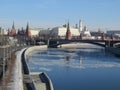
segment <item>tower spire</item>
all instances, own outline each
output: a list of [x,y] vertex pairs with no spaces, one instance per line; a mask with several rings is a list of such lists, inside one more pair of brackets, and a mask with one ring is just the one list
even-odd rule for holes
[[13,24],[12,29],[15,29],[14,22],[13,20]]
[[27,22],[26,32],[26,36],[29,40],[31,38],[31,34],[29,26],[29,23]]
[[82,20],[79,20],[79,32],[83,31],[82,30]]
[[13,20],[12,30],[11,31],[11,35],[14,36],[16,35],[16,31],[14,23],[14,22]]
[[71,40],[72,36],[71,38],[71,33],[69,24],[69,20],[67,26],[66,38],[64,39]]
[[69,20],[68,22],[67,26],[67,30],[70,30],[69,24]]

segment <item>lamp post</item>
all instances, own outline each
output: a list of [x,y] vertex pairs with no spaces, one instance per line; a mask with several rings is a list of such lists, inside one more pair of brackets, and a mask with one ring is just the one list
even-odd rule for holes
[[5,78],[5,37],[3,35],[3,90],[4,90],[5,82],[4,84]]

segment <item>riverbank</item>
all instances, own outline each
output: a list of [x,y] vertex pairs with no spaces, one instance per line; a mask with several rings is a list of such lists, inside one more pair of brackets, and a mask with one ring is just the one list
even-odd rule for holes
[[[27,48],[26,52],[25,50],[26,48],[23,49],[15,52],[12,54],[11,62],[10,60],[7,71],[5,73],[4,79],[0,79],[2,80],[0,84],[0,90],[29,90],[24,84],[24,83],[23,79],[24,81],[23,66],[25,65],[22,65],[23,53],[24,55],[24,57],[26,61],[30,54],[31,54],[37,51],[37,50],[46,49],[47,49],[47,46],[35,46]],[[29,71],[29,67],[27,66],[26,66],[28,69],[28,74],[30,73]]]
[[[14,57],[14,61],[12,58],[11,66],[12,64],[10,71],[8,73],[8,78],[7,76],[6,81],[7,83],[4,85],[8,88],[6,89],[3,90],[22,90],[24,89],[23,80],[23,72],[22,74],[23,70],[22,72],[21,60],[22,58],[21,57],[25,49],[21,49],[23,50],[18,51],[15,53],[13,59]],[[42,49],[47,49],[47,46],[45,45],[43,46],[35,46],[27,48],[26,52],[25,50],[25,54],[24,57],[25,55],[25,60],[28,60],[30,54],[31,55],[33,53]],[[77,47],[75,46],[79,47],[80,45],[80,47],[85,46],[89,48],[90,47],[95,45],[87,44],[84,43],[82,44],[75,43],[77,44],[66,44],[62,45],[62,48]],[[2,90],[4,89],[0,89],[1,90]],[[19,85],[18,83],[19,81]],[[29,70],[29,67],[28,68]]]
[[33,53],[42,49],[47,49],[47,45],[42,45],[44,46],[35,46],[27,48],[26,52],[25,50],[25,54],[24,57],[25,55],[25,59],[26,61],[29,57],[29,55],[31,55]]
[[23,76],[24,81],[24,85],[27,89],[28,90],[54,90],[53,87],[51,80],[51,79],[47,76],[48,75],[43,72],[39,72],[38,74],[34,74],[30,72],[29,66],[27,65],[27,61],[30,55],[37,51],[38,49],[38,51],[42,49],[43,51],[43,49],[47,49],[47,48],[46,44],[45,46],[37,46],[29,47],[29,48],[25,50],[26,51],[22,53],[22,60],[24,75],[23,73],[24,78]]
[[[22,69],[21,56],[23,52],[25,49],[21,49],[23,50],[17,51],[15,54],[15,58],[16,56],[14,63],[10,63],[14,65],[13,66],[11,70],[10,69],[11,72],[9,76],[10,76],[10,79],[7,85],[6,86],[6,90],[24,90],[23,83],[23,76]],[[19,83],[18,84],[18,82],[19,82]]]
[[[14,52],[12,54],[11,60],[10,60],[6,69],[6,73],[5,71],[4,76],[5,74],[4,78],[5,76],[4,80],[2,76],[1,75],[0,86],[0,90],[7,90],[8,86],[10,89],[10,86],[8,84],[12,81],[10,80],[12,76],[11,77],[13,69],[15,64],[16,56]],[[3,71],[2,74],[3,76]],[[1,71],[2,71],[2,70],[1,69]]]

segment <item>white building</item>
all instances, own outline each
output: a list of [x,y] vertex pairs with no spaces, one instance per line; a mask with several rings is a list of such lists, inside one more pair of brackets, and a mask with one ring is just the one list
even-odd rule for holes
[[[68,27],[56,27],[54,28],[49,32],[51,36],[53,36],[58,37],[56,36],[61,37],[65,37],[66,36],[67,28]],[[74,36],[80,36],[79,30],[75,28],[70,27],[71,35]]]
[[92,37],[90,32],[85,25],[84,28],[81,32],[81,35],[82,39],[94,39],[94,37]]
[[7,35],[8,34],[8,30],[6,29],[2,29],[0,26],[0,35]]
[[[64,39],[66,35],[67,29],[66,23],[63,27],[56,27],[51,29],[45,30],[41,30],[39,34],[42,38],[42,36],[49,37],[49,36],[55,38],[60,37]],[[80,20],[79,23],[79,27],[77,28],[70,27],[70,30],[72,38],[76,37],[77,35],[77,37],[81,36],[89,38],[91,37],[90,31],[89,31],[85,25],[84,30],[82,27],[82,20]]]
[[32,37],[40,35],[39,34],[39,32],[43,29],[41,28],[30,28],[31,34]]
[[81,31],[81,35],[85,37],[91,37],[91,36],[90,32],[86,26],[83,27],[85,28]]

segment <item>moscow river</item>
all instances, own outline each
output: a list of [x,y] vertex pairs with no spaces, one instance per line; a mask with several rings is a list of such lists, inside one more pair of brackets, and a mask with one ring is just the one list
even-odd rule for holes
[[81,45],[77,45],[75,46],[62,48],[54,49],[45,49],[34,52],[30,55],[27,61],[31,72],[46,72],[51,79],[53,84],[54,90],[120,90],[120,58],[116,57],[112,54],[106,51],[105,50],[104,48],[92,45],[85,45],[79,46]]

